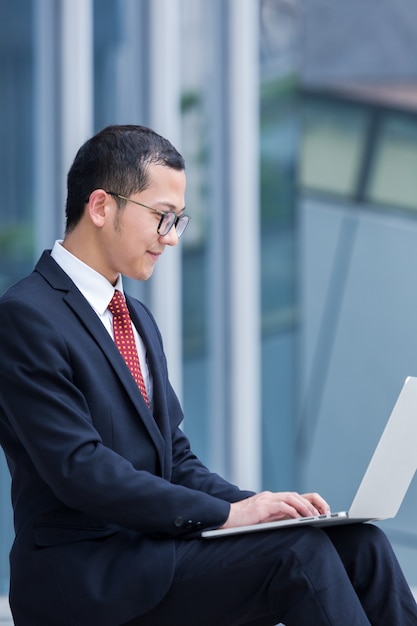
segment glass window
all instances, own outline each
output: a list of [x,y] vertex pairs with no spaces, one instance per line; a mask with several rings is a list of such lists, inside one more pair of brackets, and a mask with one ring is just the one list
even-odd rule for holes
[[262,83],[260,107],[261,119],[260,153],[261,165],[261,275],[262,387],[262,468],[264,488],[277,489],[280,484],[291,485],[293,480],[292,467],[292,437],[294,382],[294,341],[296,329],[297,309],[295,275],[295,247],[296,233],[295,210],[295,186],[298,126],[296,111],[297,85],[293,79],[286,77],[273,79]]
[[301,185],[306,188],[340,194],[352,197],[356,190],[361,163],[368,121],[368,114],[366,109],[347,104],[334,101],[326,101],[307,97],[303,108],[303,127],[300,171]]
[[149,59],[149,10],[148,3],[134,0],[94,0],[94,126],[97,131],[111,124],[140,124],[149,125],[149,84],[147,70]]
[[295,263],[296,222],[295,200],[299,129],[298,110],[298,84],[297,71],[299,59],[300,25],[296,3],[264,0],[260,4],[261,9],[260,20],[260,195],[261,203],[260,226],[261,342],[262,452],[262,487],[273,490],[294,485],[293,462],[293,438],[295,379],[295,342],[297,330],[297,297]]
[[294,228],[295,179],[297,148],[298,125],[295,106],[297,95],[297,87],[295,81],[277,80],[262,87],[261,95],[261,239],[262,331],[265,336],[293,325],[294,318],[293,241]]
[[383,119],[378,136],[367,192],[367,199],[372,202],[385,203],[417,210],[417,118],[413,116],[408,116],[397,114],[389,114]]
[[3,26],[0,44],[0,109],[2,113],[0,117],[0,187],[2,191],[2,200],[0,208],[0,292],[28,271],[32,266],[34,243],[34,225],[33,128],[34,80],[33,27],[33,2],[29,0],[16,0],[16,2],[0,2],[0,22]]
[[193,449],[208,465],[213,466],[216,453],[213,449],[209,418],[212,408],[210,396],[210,381],[212,345],[209,339],[210,266],[209,179],[213,154],[210,148],[210,142],[208,117],[211,113],[205,101],[207,77],[212,71],[209,41],[211,7],[195,0],[184,0],[182,4],[182,73],[181,96],[182,131],[182,152],[185,158],[187,171],[187,187],[186,200],[192,219],[181,244],[183,259],[182,287],[183,307],[183,342],[184,368],[183,381],[185,422],[183,427],[192,441]]

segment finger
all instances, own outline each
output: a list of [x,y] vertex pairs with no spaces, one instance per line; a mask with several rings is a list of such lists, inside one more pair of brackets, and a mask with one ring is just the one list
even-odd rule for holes
[[330,512],[330,507],[328,503],[317,493],[307,493],[302,496],[307,499],[315,508],[320,514],[326,514]]
[[320,511],[310,499],[305,497],[302,495],[297,494],[299,500],[297,500],[297,509],[302,516],[307,516],[316,515],[320,514]]
[[295,492],[285,493],[277,494],[278,498],[282,499],[282,504],[285,508],[285,510],[290,517],[305,517],[318,514],[318,512],[314,505],[306,498]]
[[269,515],[263,521],[267,522],[280,520],[287,519],[293,519],[303,517],[307,515],[300,512],[297,507],[293,506],[287,502],[281,501],[275,506],[273,511],[270,511]]

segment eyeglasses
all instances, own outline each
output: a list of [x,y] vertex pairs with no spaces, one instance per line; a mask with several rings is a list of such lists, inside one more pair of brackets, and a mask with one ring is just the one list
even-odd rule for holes
[[185,215],[178,216],[174,211],[164,211],[150,207],[139,202],[111,191],[105,191],[110,195],[143,207],[161,216],[159,224],[157,228],[157,233],[161,236],[166,236],[173,226],[176,228],[176,234],[178,238],[183,234],[191,218],[189,216]]

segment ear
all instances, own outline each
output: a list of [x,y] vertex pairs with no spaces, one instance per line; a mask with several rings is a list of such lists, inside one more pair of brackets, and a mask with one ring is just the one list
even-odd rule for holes
[[100,189],[95,189],[90,195],[89,200],[87,206],[87,212],[91,221],[96,227],[101,228],[105,224],[109,211],[110,203],[110,199],[108,195],[104,190]]

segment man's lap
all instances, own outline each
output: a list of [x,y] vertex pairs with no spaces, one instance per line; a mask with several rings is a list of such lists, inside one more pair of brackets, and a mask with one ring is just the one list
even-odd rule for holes
[[[313,579],[319,593],[324,561],[334,582],[340,580],[340,585],[347,585],[347,574],[335,546],[350,555],[366,532],[359,528],[350,527],[336,533],[336,537],[330,540],[326,531],[311,527],[304,527],[299,529],[286,529],[213,539],[195,539],[188,541],[181,540],[176,542],[177,565],[173,583],[167,595],[157,608],[130,625],[146,625],[166,623],[196,624],[208,624],[225,625],[249,623],[274,626],[289,609],[290,597],[297,583],[293,575],[294,564],[301,564],[308,578]],[[273,577],[275,589],[277,584],[282,589],[281,598],[274,597],[274,615],[268,591]],[[328,586],[328,580],[323,580],[323,586]]]

